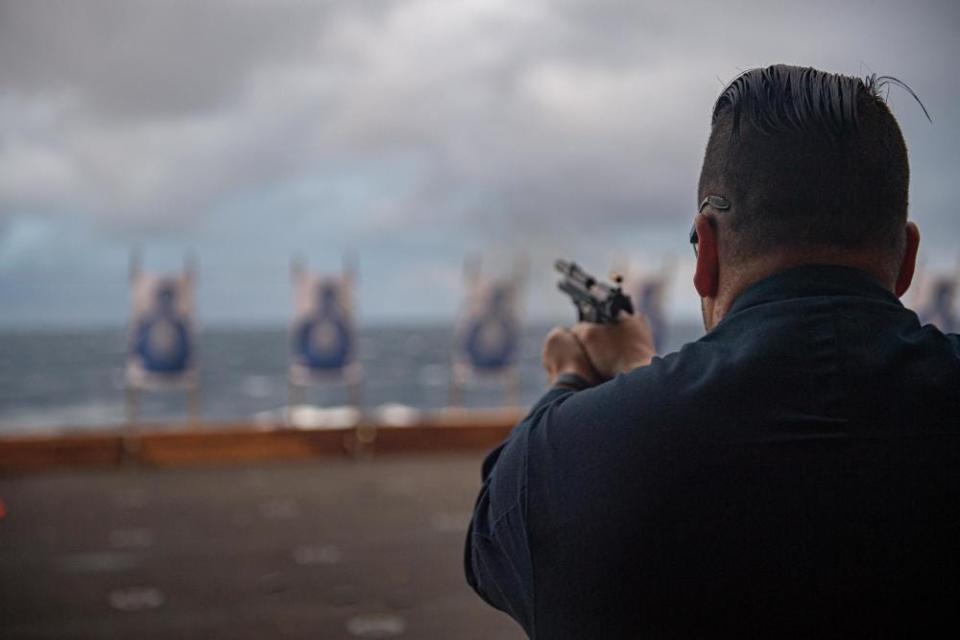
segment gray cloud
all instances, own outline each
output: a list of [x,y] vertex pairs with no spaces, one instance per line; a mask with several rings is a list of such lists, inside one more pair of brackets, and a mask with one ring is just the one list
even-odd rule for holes
[[724,83],[745,68],[779,62],[806,64],[852,74],[889,73],[911,83],[934,115],[933,127],[903,92],[889,98],[909,140],[914,172],[913,207],[923,226],[936,230],[928,242],[947,246],[960,230],[960,221],[951,215],[953,178],[960,167],[960,88],[955,77],[960,9],[954,2],[709,2],[660,3],[613,0],[588,1],[428,0],[297,2],[105,2],[49,2],[27,0],[0,2],[0,261],[21,260],[8,220],[35,217],[81,219],[133,234],[203,235],[204,224],[224,225],[231,209],[243,209],[236,237],[256,240],[241,252],[245,258],[283,243],[269,241],[283,225],[315,233],[329,223],[337,243],[379,247],[383,236],[402,246],[406,238],[426,233],[458,248],[494,243],[552,253],[559,247],[615,247],[650,239],[682,238],[693,210],[693,192],[713,101]]
[[384,3],[223,2],[156,1],[148,0],[75,2],[42,0],[6,2],[0,8],[0,60],[0,83],[8,89],[36,96],[66,94],[76,97],[88,110],[86,115],[108,125],[117,119],[172,118],[230,106],[230,102],[241,97],[246,79],[257,69],[303,60],[321,51],[324,30],[348,14],[372,10]]
[[470,216],[498,216],[522,228],[547,216],[572,223],[585,215],[616,226],[635,218],[685,216],[710,104],[723,82],[742,68],[776,61],[807,62],[855,72],[865,61],[901,74],[918,86],[934,110],[956,100],[956,85],[942,92],[935,60],[954,58],[957,10],[950,4],[908,9],[870,2],[857,8],[805,5],[801,10],[765,3],[668,5],[628,2],[444,2],[411,0],[397,3],[25,2],[4,4],[0,26],[0,79],[5,89],[1,166],[11,170],[0,184],[0,208],[33,210],[78,209],[139,225],[183,224],[244,191],[311,176],[322,178],[344,160],[366,174],[369,190],[376,193],[382,156],[404,154],[418,159],[408,199],[389,207],[401,222],[457,208]]

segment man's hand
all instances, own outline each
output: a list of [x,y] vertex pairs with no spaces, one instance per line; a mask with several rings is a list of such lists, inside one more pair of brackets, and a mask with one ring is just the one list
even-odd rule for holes
[[544,342],[543,355],[543,364],[548,376],[548,384],[553,385],[561,374],[568,373],[576,374],[592,385],[601,382],[593,368],[584,349],[570,330],[560,327],[556,327],[549,332]]
[[590,323],[578,323],[571,329],[555,328],[548,334],[544,344],[543,363],[548,375],[548,382],[552,385],[560,374],[573,373],[583,378],[592,385],[639,367],[647,365],[655,354],[651,330],[645,316],[638,314],[621,314],[618,324],[606,325]]
[[588,323],[577,323],[570,332],[578,338],[589,359],[588,363],[603,379],[610,379],[620,373],[625,373],[638,367],[648,365],[656,352],[654,347],[651,329],[644,315],[640,313],[630,314],[621,313],[617,324],[607,325]]

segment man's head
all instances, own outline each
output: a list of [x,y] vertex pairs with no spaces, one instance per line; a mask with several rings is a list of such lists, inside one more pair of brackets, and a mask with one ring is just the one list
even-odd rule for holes
[[[696,285],[704,301],[708,327],[713,325],[726,310],[706,309],[719,297],[734,295],[755,280],[781,268],[801,264],[846,264],[868,270],[900,295],[909,285],[918,237],[914,226],[907,223],[909,171],[906,146],[898,125],[879,93],[884,82],[832,74],[810,68],[779,65],[747,71],[725,88],[714,106],[711,130],[698,187],[698,203],[714,195],[722,198],[708,200],[696,222],[700,242]],[[910,262],[909,273],[904,272],[905,261]]]

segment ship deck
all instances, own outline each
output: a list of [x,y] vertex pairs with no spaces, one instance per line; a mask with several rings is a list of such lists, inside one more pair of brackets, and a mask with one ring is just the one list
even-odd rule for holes
[[[511,639],[524,637],[517,625],[479,600],[465,583],[461,564],[464,534],[478,487],[481,450],[455,452],[382,452],[375,456],[295,456],[269,462],[240,458],[243,464],[214,465],[192,458],[193,466],[107,465],[93,457],[94,468],[74,469],[45,464],[45,473],[7,473],[0,477],[0,497],[6,513],[0,520],[0,638],[49,638],[378,638]],[[89,464],[92,459],[68,457],[67,462]]]

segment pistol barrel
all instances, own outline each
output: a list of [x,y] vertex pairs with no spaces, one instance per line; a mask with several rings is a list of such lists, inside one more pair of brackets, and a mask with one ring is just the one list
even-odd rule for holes
[[574,262],[559,259],[555,261],[555,269],[570,280],[576,282],[586,289],[590,289],[597,281]]
[[620,285],[620,280],[615,280],[616,284],[611,285],[597,280],[578,266],[575,262],[557,259],[554,264],[556,270],[564,276],[557,284],[560,291],[570,297],[578,312],[579,320],[604,324],[615,324],[621,311],[633,314],[634,310],[630,297],[623,293]]

